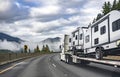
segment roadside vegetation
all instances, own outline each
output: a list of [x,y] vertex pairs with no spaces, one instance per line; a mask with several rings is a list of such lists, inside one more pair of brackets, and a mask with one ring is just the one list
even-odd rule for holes
[[33,57],[45,54],[50,54],[54,51],[51,51],[48,45],[43,45],[42,49],[40,50],[39,46],[38,45],[33,49],[35,50],[30,50],[29,46],[28,45],[24,45],[22,49],[20,50],[22,51],[16,52],[18,51],[14,52],[7,50],[0,50],[1,51],[0,54],[0,65],[4,63],[6,64],[7,63],[19,60]]
[[[114,10],[120,10],[120,0],[116,1],[118,0],[114,0],[113,3],[110,3],[110,1],[105,2],[102,7],[102,13],[98,13],[96,18],[94,18],[92,23],[96,22],[98,20],[102,17],[109,13],[110,12]],[[91,23],[90,22],[90,24],[91,24]]]
[[29,45],[24,45],[24,47],[22,51],[20,52],[23,53],[49,53],[54,51],[51,51],[48,45],[46,44],[45,46],[44,44],[41,50],[38,45],[35,47],[33,51],[31,51],[29,47],[27,46]]

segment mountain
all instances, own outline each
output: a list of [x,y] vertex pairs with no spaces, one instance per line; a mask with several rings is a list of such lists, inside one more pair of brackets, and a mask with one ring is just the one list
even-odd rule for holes
[[52,50],[54,52],[59,52],[60,51],[59,47],[61,44],[61,38],[60,37],[56,37],[54,38],[48,38],[40,42],[42,46],[43,45],[47,45],[46,44],[49,46],[50,50]]
[[0,49],[0,53],[14,53],[12,51],[5,49]]
[[48,38],[40,42],[45,43],[54,43],[62,41],[61,40],[61,38],[60,37],[57,37],[53,38]]
[[12,42],[14,42],[18,43],[25,42],[19,38],[11,36],[7,34],[0,32],[0,40],[3,40],[1,41],[6,40]]

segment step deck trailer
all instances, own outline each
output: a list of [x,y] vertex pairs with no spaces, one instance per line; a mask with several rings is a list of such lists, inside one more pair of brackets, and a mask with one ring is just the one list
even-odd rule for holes
[[[64,56],[65,59],[62,59],[62,61],[65,61],[67,63],[77,63],[85,65],[90,63],[91,62],[97,63],[101,64],[108,65],[116,67],[120,67],[120,59],[119,61],[117,60],[108,60],[106,59],[98,60],[94,58],[83,57],[75,56],[77,55],[72,55],[69,53],[65,53]],[[62,54],[61,56],[63,56]],[[83,62],[84,62],[84,63],[83,64]]]
[[[116,67],[118,66],[119,68],[120,64],[120,60],[118,61],[107,60],[103,58],[104,56],[113,55],[120,55],[120,23],[120,11],[116,10],[114,10],[109,13],[101,18],[99,20],[87,27],[80,27],[78,28],[74,31],[68,35],[65,35],[64,38],[64,42],[62,46],[61,51],[62,51],[60,55],[61,55],[61,60],[62,60],[68,63],[76,63],[85,64],[89,64],[89,62],[101,63],[102,64],[111,65]],[[97,58],[91,58],[89,57],[90,53],[92,55]]]

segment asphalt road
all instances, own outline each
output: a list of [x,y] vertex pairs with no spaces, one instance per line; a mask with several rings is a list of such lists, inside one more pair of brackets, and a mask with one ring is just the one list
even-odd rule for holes
[[0,66],[0,77],[120,77],[120,68],[116,68],[111,66],[102,65],[100,64],[92,63],[88,65],[84,66],[78,64],[76,65],[70,65],[60,61],[59,56],[58,54],[51,54],[47,55],[44,55],[25,60],[21,62],[12,63],[8,65],[2,66]]

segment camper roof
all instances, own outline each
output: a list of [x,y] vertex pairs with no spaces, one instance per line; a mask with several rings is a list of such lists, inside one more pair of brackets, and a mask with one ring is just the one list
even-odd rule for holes
[[84,29],[88,29],[88,27],[77,27],[77,29],[72,32],[72,34],[77,33],[75,32],[79,31],[80,28]]
[[115,13],[119,11],[120,13],[120,10],[114,10],[110,12],[95,22],[91,25],[91,27],[95,25],[95,24],[99,22],[108,16],[113,13]]

